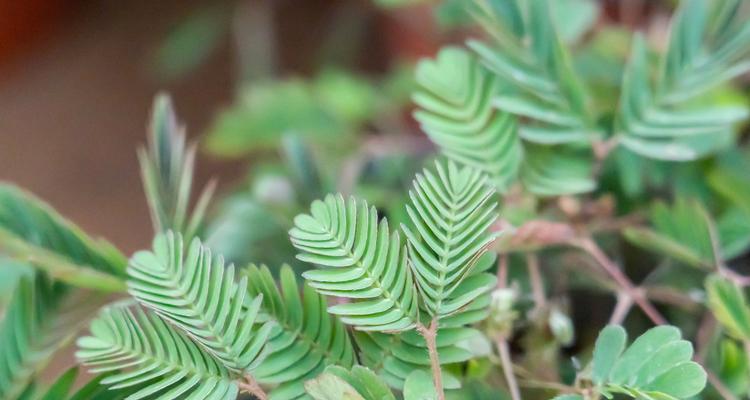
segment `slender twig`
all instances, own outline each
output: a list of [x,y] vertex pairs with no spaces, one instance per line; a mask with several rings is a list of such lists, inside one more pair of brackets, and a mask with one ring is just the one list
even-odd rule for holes
[[512,400],[521,400],[520,391],[513,372],[512,362],[508,343],[504,336],[499,336],[496,340],[496,344],[500,358],[504,374],[511,396]]
[[[499,354],[505,380],[513,400],[521,400],[520,391],[513,370],[513,365],[507,339],[504,334],[499,334],[495,339],[495,343]],[[502,289],[507,286],[508,265],[507,260],[507,255],[504,254],[499,257],[497,275],[498,278],[497,287]]]
[[536,310],[543,310],[546,306],[546,298],[544,288],[544,284],[541,273],[539,259],[535,253],[527,253],[526,258],[531,288],[532,288],[532,294],[535,304]]
[[252,395],[260,400],[267,400],[268,396],[255,379],[250,375],[246,375],[244,381],[237,382],[241,392],[245,392]]
[[437,318],[434,318],[428,328],[421,324],[417,325],[417,330],[423,337],[427,345],[435,389],[437,394],[438,400],[445,400],[445,395],[442,380],[442,375],[436,341],[438,326],[438,322]]
[[615,281],[634,301],[655,324],[660,325],[667,324],[666,320],[650,302],[644,295],[642,291],[635,287],[628,277],[624,274],[614,262],[608,258],[604,252],[599,247],[591,237],[583,237],[569,241],[570,244],[581,249],[590,255]]
[[633,299],[628,293],[620,291],[622,292],[618,292],[617,298],[617,302],[614,309],[609,322],[611,324],[622,324],[625,318],[631,309],[633,304]]

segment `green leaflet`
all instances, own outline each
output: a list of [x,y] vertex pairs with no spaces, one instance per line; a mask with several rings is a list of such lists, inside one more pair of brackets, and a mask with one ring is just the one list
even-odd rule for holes
[[73,291],[58,283],[52,283],[42,273],[31,277],[23,277],[19,282],[8,307],[0,329],[0,398],[8,400],[21,398],[22,393],[35,393],[31,383],[51,359],[55,352],[70,342],[84,322],[102,301],[92,295]]
[[309,395],[316,400],[396,400],[395,396],[380,378],[367,368],[359,366],[355,366],[350,370],[336,366],[330,366],[319,377],[309,381],[304,385]]
[[712,273],[707,279],[705,284],[708,300],[708,305],[712,311],[715,317],[727,330],[730,335],[741,340],[750,340],[750,309],[743,289],[728,279]]
[[478,171],[468,167],[460,168],[452,161],[445,166],[436,162],[435,173],[427,169],[416,176],[410,196],[411,204],[406,207],[413,228],[401,225],[409,244],[409,259],[421,297],[422,302],[430,317],[442,318],[459,312],[478,297],[490,291],[495,284],[494,276],[490,274],[472,274],[475,264],[495,239],[495,235],[489,232],[489,228],[497,217],[496,208],[497,204],[493,199],[495,192],[488,186],[486,177]]
[[254,325],[262,298],[247,299],[247,277],[236,283],[234,265],[225,266],[222,258],[213,256],[210,250],[202,245],[198,239],[194,239],[188,248],[184,248],[181,235],[169,232],[155,236],[152,251],[139,251],[131,258],[128,268],[128,291],[138,302],[151,309],[183,331],[222,363],[229,370],[238,374],[251,372],[259,365],[268,350],[266,342],[272,328],[272,323],[265,323],[254,331]]
[[[750,69],[750,64],[742,59],[750,50],[750,24],[746,23],[731,32],[716,33],[734,26],[734,19],[739,19],[741,13],[727,9],[717,11],[720,17],[710,22],[706,17],[710,12],[707,2],[700,0],[684,0],[673,18],[668,48],[660,60],[661,69],[659,79],[655,86],[651,84],[651,72],[644,38],[638,34],[633,42],[631,56],[623,76],[622,91],[617,118],[618,129],[623,135],[622,144],[631,150],[646,157],[668,160],[692,160],[715,152],[732,144],[733,126],[748,116],[745,106],[730,104],[718,107],[702,105],[700,95]],[[711,3],[716,7],[737,7],[737,3],[732,1]]]
[[355,301],[330,307],[328,311],[339,316],[343,322],[353,325],[359,330],[400,331],[413,328],[417,322],[418,300],[411,273],[407,264],[407,256],[397,233],[390,234],[387,221],[383,218],[379,223],[376,210],[365,202],[351,198],[346,202],[342,196],[328,195],[324,201],[318,200],[312,203],[310,214],[299,215],[294,219],[295,227],[289,232],[292,243],[301,253],[297,256],[300,260],[317,265],[322,268],[305,272],[303,276],[320,294],[351,298]]
[[34,258],[33,265],[52,276],[72,285],[107,291],[119,291],[124,290],[123,278],[126,261],[120,252],[107,242],[90,238],[76,226],[62,217],[49,206],[29,193],[10,185],[0,183],[0,248],[9,256],[24,259]]
[[627,395],[633,398],[686,399],[698,394],[702,391],[706,383],[706,374],[700,365],[692,361],[693,352],[692,343],[681,339],[680,329],[670,326],[660,326],[651,329],[636,339],[630,346],[626,347],[627,335],[622,326],[610,325],[601,331],[595,345],[593,358],[592,379],[602,393],[608,397],[615,393]]
[[270,392],[270,398],[279,400],[305,398],[304,382],[317,376],[329,365],[340,365],[349,369],[355,362],[354,350],[348,333],[344,325],[335,317],[328,314],[325,297],[317,293],[309,286],[305,284],[301,297],[293,271],[287,264],[280,269],[280,284],[278,289],[271,273],[265,266],[259,268],[253,265],[242,271],[247,278],[249,294],[253,296],[262,295],[264,300],[260,311],[275,323],[268,340],[269,354],[253,373],[254,377],[262,384],[279,385]]
[[407,377],[404,386],[404,400],[437,400],[437,395],[434,386],[432,376],[424,370],[416,370]]
[[713,265],[714,257],[710,229],[710,217],[701,203],[696,200],[677,199],[672,207],[662,202],[656,202],[651,209],[650,218],[654,229],[642,228],[627,228],[624,232],[627,239],[637,245],[668,256],[694,267],[707,269]]
[[436,60],[422,60],[417,67],[416,76],[421,89],[412,97],[420,108],[414,115],[427,135],[440,147],[442,152],[449,158],[482,171],[490,176],[494,185],[503,193],[515,181],[524,152],[518,137],[516,120],[510,114],[496,110],[491,101],[501,90],[500,81],[479,64],[476,59],[463,50],[455,48],[446,48],[440,51]]
[[107,307],[91,325],[91,336],[79,338],[76,356],[93,373],[106,373],[117,371],[103,379],[100,383],[114,389],[128,388],[144,384],[140,389],[128,396],[129,400],[152,398],[163,400],[179,399],[200,400],[235,400],[239,391],[233,373],[195,343],[153,314],[147,314],[139,307],[131,308],[121,305]]
[[186,146],[185,127],[179,124],[170,98],[166,95],[159,95],[154,100],[153,111],[149,133],[148,148],[139,148],[138,155],[144,189],[148,203],[155,232],[159,233],[171,230],[182,233],[188,241],[197,233],[215,186],[211,183],[203,190],[191,215],[188,214],[193,175],[196,147],[192,145]]

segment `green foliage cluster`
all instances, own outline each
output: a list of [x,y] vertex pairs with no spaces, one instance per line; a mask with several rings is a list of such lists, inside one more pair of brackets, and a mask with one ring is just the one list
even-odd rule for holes
[[[292,79],[249,83],[237,103],[219,117],[206,140],[207,150],[226,157],[258,155],[248,182],[210,209],[215,185],[211,183],[192,201],[195,146],[189,143],[167,96],[156,96],[147,145],[137,153],[154,231],[153,245],[126,258],[112,244],[92,238],[40,200],[8,183],[0,186],[0,270],[13,288],[0,327],[0,399],[236,399],[393,400],[498,399],[724,399],[750,396],[750,306],[746,294],[750,245],[750,156],[742,128],[748,109],[741,90],[731,81],[749,69],[750,33],[746,3],[738,0],[681,0],[663,38],[596,23],[598,3],[582,0],[475,0],[441,2],[436,11],[452,23],[483,28],[484,37],[446,47],[414,66],[413,81],[395,72],[382,92],[374,83],[338,70],[326,70],[310,80]],[[42,374],[50,360],[77,337],[75,359],[90,372],[89,382],[78,386],[78,367],[69,369],[47,386]],[[413,87],[414,119],[431,143],[412,133],[403,119],[403,87]],[[637,336],[629,345],[625,327]]]

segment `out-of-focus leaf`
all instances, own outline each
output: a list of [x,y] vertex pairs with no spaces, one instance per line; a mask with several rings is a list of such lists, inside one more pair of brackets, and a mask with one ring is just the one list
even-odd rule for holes
[[308,381],[305,385],[308,394],[316,400],[394,400],[396,399],[388,387],[377,375],[367,368],[359,366],[355,366],[350,370],[337,366],[329,366],[323,374],[312,380]]
[[568,43],[576,43],[596,22],[600,11],[598,2],[591,0],[559,0],[552,3],[552,16],[553,22],[558,29],[561,39]]
[[58,400],[66,398],[78,375],[78,367],[74,367],[69,369],[57,378],[57,379],[40,399],[41,400]]
[[239,194],[228,199],[220,206],[217,216],[213,218],[207,229],[207,245],[218,254],[222,254],[228,261],[241,265],[252,262],[270,265],[280,265],[290,261],[299,273],[302,264],[296,261],[295,257],[296,252],[288,239],[287,231],[291,225],[291,220],[286,224],[282,216],[257,201],[247,194]]
[[377,100],[375,90],[371,84],[363,79],[338,69],[325,69],[318,75],[313,83],[313,91],[315,96],[321,103],[324,109],[329,110],[335,118],[355,125],[373,117]]
[[229,24],[227,11],[214,7],[206,7],[198,9],[189,15],[174,28],[167,36],[156,52],[154,62],[155,73],[161,78],[167,80],[179,79],[187,74],[203,63],[214,51],[227,31]]
[[590,158],[573,149],[561,147],[536,145],[528,145],[526,159],[521,169],[521,181],[530,192],[542,196],[552,196],[564,194],[575,194],[589,192],[595,188],[595,183],[592,177],[592,163]]
[[630,227],[624,230],[625,237],[632,243],[636,245],[675,259],[694,267],[707,269],[711,267],[714,258],[710,226],[710,217],[701,203],[693,200],[678,199],[671,207],[662,202],[656,203],[651,210],[651,222],[654,229]]
[[425,371],[421,370],[416,370],[407,377],[404,386],[404,400],[436,400],[437,396],[431,375]]
[[707,278],[705,282],[708,299],[708,305],[711,309],[715,317],[727,330],[729,334],[739,339],[746,340],[750,340],[750,309],[743,289],[728,279],[715,274]]
[[121,279],[124,274],[126,260],[120,252],[106,241],[92,239],[79,228],[54,211],[51,207],[32,195],[8,184],[0,184],[0,249],[9,256],[24,260],[33,260],[33,266],[43,270],[53,277],[74,285],[106,291],[122,291],[126,287]]
[[611,325],[602,330],[595,344],[593,361],[592,378],[598,389],[605,397],[610,398],[615,394],[622,394],[637,399],[686,399],[698,394],[702,391],[706,383],[706,373],[700,365],[692,361],[693,352],[692,343],[682,340],[680,330],[672,326],[661,326],[650,329],[638,338],[629,346],[625,347],[627,336],[622,327]]
[[258,83],[243,89],[235,105],[221,113],[215,121],[207,138],[206,145],[211,152],[225,156],[240,156],[255,150],[275,147],[284,135],[293,132],[316,140],[329,142],[338,138],[344,131],[343,124],[327,111],[314,95],[308,83],[300,79],[290,79],[285,81]]

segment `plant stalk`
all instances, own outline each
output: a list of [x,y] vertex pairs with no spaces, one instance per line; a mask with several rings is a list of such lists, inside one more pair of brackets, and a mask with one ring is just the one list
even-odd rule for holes
[[250,394],[260,400],[268,400],[268,396],[255,379],[250,375],[246,375],[243,381],[238,382],[238,385],[241,391]]
[[[504,334],[498,334],[495,340],[495,343],[499,354],[504,376],[510,393],[513,400],[521,400],[520,390],[513,369],[513,365],[507,339]],[[501,289],[507,287],[508,264],[507,255],[503,254],[498,258],[497,283],[497,287]],[[541,275],[539,272],[538,260],[535,254],[529,254],[527,260],[529,264],[529,269],[530,275],[534,275],[531,270],[536,268],[536,278],[537,286],[542,287],[541,298],[541,302],[544,302],[543,286],[541,286]],[[543,307],[540,303],[537,292],[535,289],[536,307],[539,308]],[[536,280],[532,276],[532,281]]]
[[428,328],[421,324],[417,326],[418,332],[423,336],[427,345],[430,361],[434,384],[438,400],[445,400],[445,395],[442,380],[442,375],[436,341],[438,325],[438,319],[434,318]]
[[660,325],[667,324],[666,320],[643,294],[640,290],[636,288],[626,275],[621,271],[614,261],[610,260],[594,241],[589,237],[584,237],[579,239],[571,240],[570,244],[584,251],[592,257],[614,280],[633,300],[655,324]]

